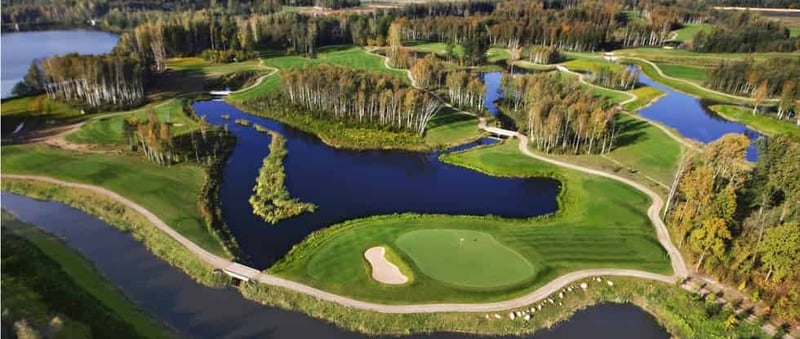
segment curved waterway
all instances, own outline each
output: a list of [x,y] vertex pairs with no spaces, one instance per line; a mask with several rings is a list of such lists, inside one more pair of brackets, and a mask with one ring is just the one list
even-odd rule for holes
[[650,106],[638,111],[642,116],[662,123],[676,130],[683,136],[705,143],[710,143],[729,133],[744,134],[752,141],[747,151],[747,159],[751,161],[757,161],[757,148],[754,141],[762,135],[743,124],[727,120],[703,106],[699,99],[672,89],[648,78],[645,74],[641,73],[639,82],[662,91],[667,94]]
[[[493,215],[515,218],[533,217],[556,212],[560,182],[547,178],[503,178],[490,176],[471,170],[442,163],[438,159],[439,152],[424,153],[399,151],[356,151],[331,148],[314,136],[273,120],[250,115],[222,101],[201,101],[194,104],[195,111],[214,125],[226,125],[237,138],[237,144],[224,168],[220,195],[223,217],[252,265],[259,268],[267,267],[312,232],[346,220],[375,215],[410,212],[461,215]],[[292,196],[317,205],[318,210],[270,225],[252,213],[252,208],[248,201],[264,157],[268,154],[269,136],[254,129],[234,124],[234,119],[245,119],[279,132],[286,137],[288,154],[284,161],[287,188]],[[230,114],[230,120],[222,119],[221,114]]]
[[0,37],[2,48],[1,56],[2,80],[0,84],[0,96],[4,98],[9,97],[13,88],[26,74],[33,61],[54,55],[61,55],[69,53],[92,54],[108,53],[117,43],[119,35],[102,31],[80,30],[57,30],[53,31],[15,32],[2,33]]
[[[19,218],[63,239],[97,267],[99,271],[145,311],[155,316],[177,332],[180,337],[218,338],[358,338],[362,335],[345,331],[323,321],[298,313],[263,306],[245,299],[232,287],[220,289],[199,285],[184,274],[156,257],[128,234],[121,232],[95,217],[57,202],[36,200],[4,192],[0,197],[3,209],[10,211]],[[601,304],[579,311],[567,321],[529,337],[537,339],[572,338],[627,338],[656,339],[669,338],[668,334],[651,315],[633,305]],[[449,339],[454,338],[480,338],[476,336],[447,333],[438,333],[427,335],[414,335],[413,338]]]

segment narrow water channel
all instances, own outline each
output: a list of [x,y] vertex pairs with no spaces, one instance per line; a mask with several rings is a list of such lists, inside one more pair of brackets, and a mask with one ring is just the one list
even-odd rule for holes
[[[2,207],[19,218],[63,239],[97,267],[99,271],[145,311],[155,316],[177,332],[182,337],[210,338],[357,338],[364,336],[342,330],[323,321],[298,313],[263,306],[245,299],[233,288],[216,289],[199,285],[180,271],[170,266],[153,255],[127,233],[123,233],[95,217],[57,202],[36,200],[4,192],[0,196]],[[569,320],[547,330],[540,331],[528,338],[541,339],[568,338],[615,338],[660,339],[670,337],[651,315],[632,305],[602,304],[578,312]],[[414,335],[409,338],[449,339],[454,338],[482,338],[463,334],[436,333],[428,335]]]
[[[556,211],[560,182],[547,178],[503,178],[490,176],[471,170],[442,163],[438,159],[439,152],[424,153],[397,151],[358,151],[335,149],[324,144],[316,137],[273,120],[250,115],[222,101],[201,101],[194,104],[195,110],[213,125],[226,125],[237,138],[237,144],[223,171],[224,180],[220,192],[223,217],[252,265],[258,268],[268,267],[313,231],[344,221],[367,216],[407,212],[464,215],[493,215],[515,218],[535,217]],[[284,162],[287,177],[286,185],[291,195],[303,201],[314,203],[319,207],[316,211],[270,225],[254,215],[248,201],[264,157],[268,154],[269,135],[257,132],[253,127],[245,127],[232,123],[237,119],[245,119],[279,132],[286,137],[288,154]],[[230,114],[229,120],[222,119],[221,114]]]
[[642,116],[659,122],[676,130],[685,137],[705,143],[710,143],[729,133],[744,134],[751,140],[751,144],[747,151],[747,160],[756,162],[758,155],[754,141],[762,135],[743,124],[727,120],[704,107],[698,99],[655,82],[642,73],[639,80],[643,84],[657,89],[667,94],[652,105],[639,111]]

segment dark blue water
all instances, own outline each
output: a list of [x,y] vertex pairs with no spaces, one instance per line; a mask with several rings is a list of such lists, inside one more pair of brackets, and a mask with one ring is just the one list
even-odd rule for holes
[[[437,158],[439,153],[423,153],[396,151],[356,151],[335,149],[325,145],[316,137],[269,119],[249,115],[224,102],[218,101],[201,101],[193,105],[199,115],[205,115],[210,123],[217,125],[228,124],[229,130],[237,136],[237,145],[224,169],[220,193],[223,217],[252,265],[258,268],[267,267],[287,253],[292,246],[300,242],[311,232],[343,221],[367,216],[408,212],[465,215],[493,215],[515,218],[523,218],[543,215],[556,211],[560,182],[547,178],[522,179],[493,177],[474,171],[441,163]],[[293,197],[318,205],[318,210],[271,225],[254,215],[248,201],[263,159],[268,153],[269,137],[253,128],[233,124],[239,117],[275,130],[287,138],[288,155],[284,162],[287,188]],[[230,120],[221,119],[220,114],[230,114]]]
[[500,72],[487,72],[479,74],[481,79],[487,87],[487,89],[484,98],[484,105],[489,112],[494,116],[498,116],[500,112],[499,108],[496,106],[495,102],[501,99],[503,95],[501,88],[501,83],[503,74]]
[[667,94],[650,106],[639,111],[642,116],[662,123],[677,130],[683,136],[705,143],[710,143],[729,133],[745,134],[751,140],[751,144],[747,151],[747,160],[752,161],[757,161],[757,146],[752,142],[762,136],[762,135],[743,124],[727,120],[702,106],[698,99],[657,83],[641,73],[639,81],[644,84],[662,91]]
[[[57,202],[36,200],[4,192],[1,197],[3,209],[9,210],[19,218],[63,239],[96,266],[98,270],[143,310],[155,316],[177,332],[182,337],[213,338],[358,338],[363,336],[342,330],[328,323],[299,313],[263,306],[245,299],[233,288],[210,288],[198,284],[181,272],[157,258],[128,234],[121,232],[95,217]],[[573,317],[549,330],[538,331],[532,339],[573,338],[622,338],[655,339],[669,338],[668,334],[651,315],[632,305],[602,304],[577,312]],[[481,338],[462,334],[437,333],[428,335],[414,335],[409,338],[453,339],[458,338]]]

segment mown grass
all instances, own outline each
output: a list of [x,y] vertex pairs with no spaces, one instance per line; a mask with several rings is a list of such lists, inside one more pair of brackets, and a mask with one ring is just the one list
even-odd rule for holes
[[673,32],[676,33],[675,40],[679,41],[684,42],[688,40],[692,40],[699,31],[703,31],[707,33],[712,30],[713,26],[710,24],[700,23],[702,24],[684,24],[682,28]]
[[18,126],[24,122],[27,130],[32,126],[48,126],[56,124],[79,122],[89,116],[82,114],[80,110],[72,106],[49,98],[45,95],[37,95],[35,96],[30,96],[5,99],[0,104],[0,121],[2,121],[2,134],[11,133]]
[[[671,181],[681,153],[681,145],[665,133],[652,124],[622,112],[616,115],[617,138],[612,151],[602,156],[596,155],[558,155],[557,157],[566,161],[619,174],[653,187],[657,190],[661,190],[661,185],[653,185],[653,180],[667,186]],[[660,90],[647,86],[641,86],[633,90],[626,92],[637,96],[637,99],[625,105],[624,109],[629,112],[635,112],[664,94]],[[627,100],[631,97],[621,91],[595,86],[589,87],[595,95],[607,98],[610,102],[619,103]],[[650,178],[641,178],[642,175]]]
[[[122,113],[94,119],[88,122],[77,131],[66,136],[66,139],[71,142],[89,144],[124,144],[128,142],[125,137],[123,129],[123,122],[135,116],[144,121],[148,119],[147,109],[143,108],[126,113]],[[173,124],[171,132],[175,136],[187,133],[197,128],[197,122],[190,118],[183,112],[181,100],[174,99],[163,104],[159,104],[154,110],[158,119],[163,122],[169,121]]]
[[633,59],[625,59],[625,62],[629,62],[637,65],[648,77],[657,82],[671,88],[696,97],[698,98],[711,100],[719,102],[748,103],[749,100],[740,99],[723,95],[709,91],[701,86],[696,86],[682,80],[669,78],[661,76],[653,66],[648,63]]
[[627,92],[636,96],[635,100],[625,105],[625,109],[629,111],[634,112],[648,105],[655,100],[666,94],[661,91],[655,88],[647,86],[641,86]]
[[666,63],[657,63],[658,67],[667,75],[672,77],[684,79],[694,81],[699,83],[703,83],[707,78],[707,74],[705,69],[701,68],[683,65],[670,64]]
[[197,57],[187,57],[185,58],[175,58],[167,60],[166,65],[168,69],[179,70],[199,70],[207,74],[227,74],[231,73],[255,70],[259,68],[260,60],[256,59],[239,62],[223,63],[212,63],[201,58]]
[[4,173],[44,175],[67,181],[101,186],[124,196],[151,211],[174,229],[205,249],[222,256],[226,256],[221,244],[208,230],[198,208],[198,201],[205,178],[205,171],[200,167],[186,164],[169,167],[158,166],[138,157],[115,156],[108,154],[88,154],[66,151],[40,146],[2,146],[2,167]]
[[[3,281],[4,309],[10,309],[13,314],[24,315],[31,320],[50,320],[42,318],[49,316],[36,311],[44,309],[51,313],[57,312],[86,324],[94,336],[112,336],[124,333],[141,337],[155,338],[170,337],[170,332],[154,318],[143,312],[129,300],[109,281],[78,253],[70,248],[60,240],[39,230],[34,226],[20,221],[4,211],[2,215],[3,231]],[[14,269],[15,264],[23,265],[29,269]]]
[[560,64],[571,70],[578,72],[591,72],[600,67],[607,67],[615,71],[622,71],[625,66],[621,64],[608,61],[598,56],[590,56],[573,53],[567,53],[569,60]]
[[445,148],[462,144],[479,139],[485,134],[477,128],[478,120],[476,117],[466,114],[460,113],[453,109],[443,107],[430,121],[424,135],[423,140],[426,145],[431,148]]
[[[530,291],[566,272],[582,269],[604,267],[634,268],[663,273],[670,272],[669,260],[655,238],[653,230],[644,212],[650,203],[646,196],[629,187],[609,180],[592,177],[554,167],[521,155],[514,144],[508,143],[442,156],[442,161],[475,169],[493,175],[518,177],[556,176],[564,182],[559,200],[560,210],[557,215],[525,220],[515,220],[492,217],[403,214],[374,217],[349,221],[314,233],[290,252],[282,261],[270,268],[270,272],[329,291],[365,300],[387,303],[436,302],[474,302],[507,299]],[[361,254],[370,247],[383,244],[392,244],[402,235],[413,230],[470,230],[488,233],[500,243],[517,252],[537,267],[537,274],[516,284],[494,288],[461,288],[433,279],[414,266],[416,280],[410,285],[387,287],[374,282],[369,275],[369,268]],[[407,254],[398,250],[405,263],[414,262]]]
[[518,253],[499,242],[490,234],[478,231],[449,229],[424,229],[404,233],[396,239],[394,245],[413,260],[414,265],[424,274],[434,279],[460,287],[473,288],[495,288],[501,286],[513,285],[534,275],[536,271],[535,266]]
[[[266,65],[280,70],[304,67],[308,65],[337,65],[357,69],[382,72],[396,76],[401,79],[408,81],[405,72],[392,70],[386,68],[382,57],[370,54],[363,48],[351,46],[333,46],[320,49],[314,59],[297,55],[288,55],[276,52],[265,53],[263,60]],[[265,79],[259,85],[238,93],[233,94],[228,98],[236,103],[274,93],[280,89],[280,77],[279,73]]]
[[760,112],[754,115],[752,113],[752,109],[728,105],[715,105],[708,107],[713,111],[721,115],[727,119],[743,123],[762,133],[769,135],[788,134],[800,136],[800,127],[798,127],[793,119],[778,120],[774,113],[764,113]]

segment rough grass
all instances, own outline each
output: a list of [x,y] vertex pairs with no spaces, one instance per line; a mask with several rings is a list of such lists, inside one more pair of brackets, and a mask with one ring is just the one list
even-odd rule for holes
[[169,167],[159,166],[139,158],[98,154],[88,154],[64,151],[40,146],[2,146],[2,167],[4,173],[43,175],[67,181],[101,186],[124,196],[151,211],[174,229],[205,249],[222,256],[226,256],[221,244],[208,230],[198,208],[198,198],[205,180],[205,171],[197,166],[187,164]]
[[702,68],[695,67],[683,65],[670,64],[666,63],[657,63],[660,69],[667,75],[672,77],[684,79],[694,81],[700,83],[706,82],[707,75],[706,70]]
[[30,126],[49,126],[54,124],[71,123],[81,121],[89,116],[81,114],[80,110],[69,105],[49,98],[45,95],[39,95],[4,99],[0,105],[0,121],[2,121],[2,134],[10,133],[20,124],[24,122],[26,130],[30,129]]
[[[522,220],[515,220],[492,217],[432,215],[388,215],[350,221],[316,232],[294,248],[283,260],[269,270],[273,273],[329,291],[365,300],[387,303],[436,302],[474,302],[506,299],[526,293],[564,273],[580,269],[604,267],[634,268],[663,273],[670,272],[668,256],[658,243],[645,212],[650,203],[646,196],[631,188],[615,182],[560,169],[521,155],[514,144],[507,143],[442,156],[443,161],[479,170],[493,175],[522,177],[539,176],[558,176],[564,184],[560,199],[560,211],[554,216]],[[530,261],[537,263],[538,274],[517,284],[500,288],[464,289],[432,279],[415,267],[415,281],[410,285],[386,287],[371,280],[368,265],[361,256],[365,249],[382,244],[390,244],[407,232],[432,229],[443,230],[467,230],[484,232]],[[401,253],[406,263],[414,262],[407,254]]]
[[426,229],[404,233],[395,240],[397,247],[410,257],[417,268],[428,277],[460,287],[475,288],[493,288],[515,284],[527,279],[535,273],[535,267],[521,255],[498,241],[488,233],[468,230],[440,229]]
[[[123,130],[123,122],[135,116],[142,121],[147,119],[147,109],[143,108],[128,112],[95,119],[88,122],[77,131],[66,136],[67,140],[74,143],[97,144],[124,144],[128,142],[125,137]],[[169,120],[172,124],[172,135],[180,135],[189,132],[197,128],[197,123],[183,112],[182,105],[180,100],[172,100],[164,104],[159,104],[154,110],[159,120],[163,122]]]
[[[90,327],[95,334],[104,333],[110,334],[123,329],[141,337],[156,338],[169,337],[169,331],[155,319],[143,312],[129,300],[109,281],[78,253],[70,248],[60,240],[39,230],[34,226],[20,221],[4,211],[2,215],[4,248],[4,269],[7,257],[17,257],[26,264],[37,269],[25,272],[21,275],[16,272],[4,271],[3,278],[4,296],[11,298],[13,304],[24,309],[11,308],[14,313],[29,313],[25,310],[36,310],[35,304],[41,302],[52,312],[64,312],[69,317],[78,317]],[[21,293],[7,293],[6,288],[12,288],[23,282],[35,294]],[[36,290],[43,281],[54,290],[68,291],[68,294],[53,295],[47,291]],[[73,313],[70,304],[78,305],[82,311]],[[101,314],[102,317],[86,316],[90,314]],[[13,246],[6,247],[6,241],[10,242]]]
[[708,108],[728,119],[746,124],[756,130],[768,135],[785,134],[800,136],[800,127],[797,126],[794,119],[778,120],[774,113],[762,113],[760,112],[755,115],[752,114],[752,108],[744,108],[736,106],[726,105],[713,105]]

